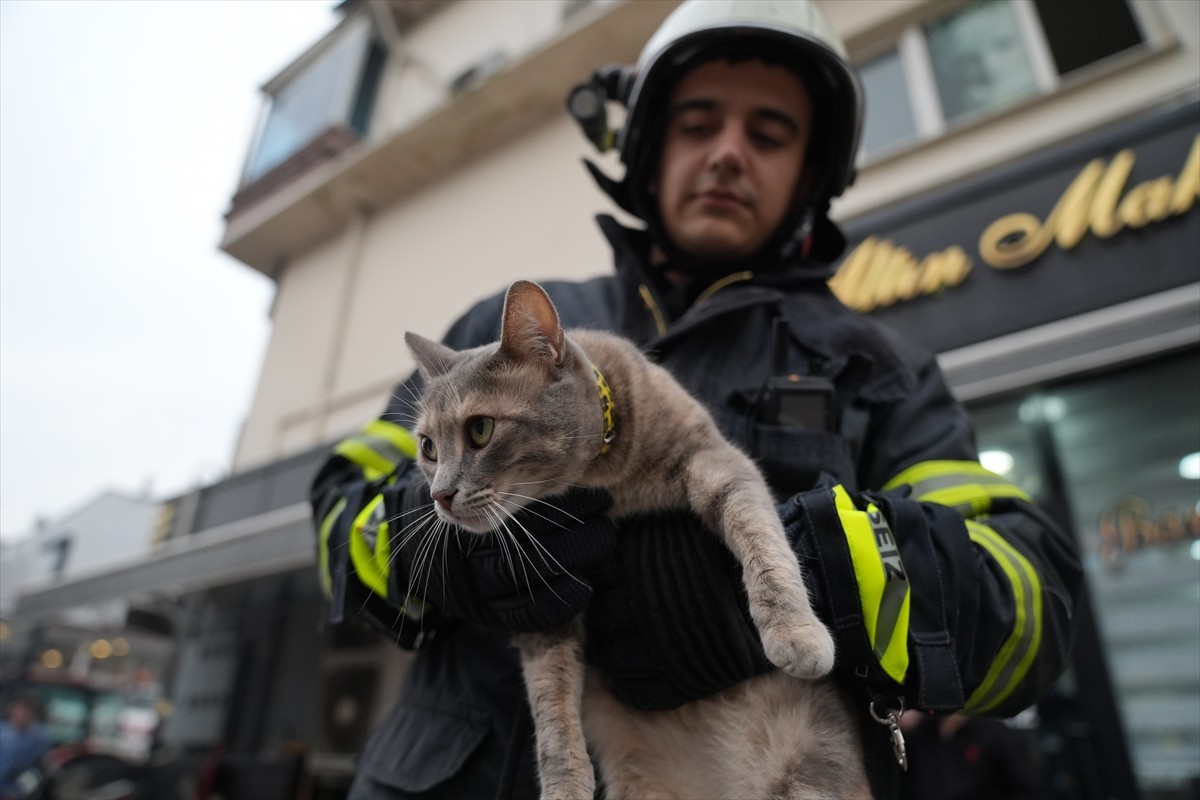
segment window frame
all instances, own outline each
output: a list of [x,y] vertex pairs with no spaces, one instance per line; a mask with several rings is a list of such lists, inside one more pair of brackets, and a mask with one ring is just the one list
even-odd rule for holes
[[[338,117],[346,129],[353,130],[352,122],[359,103],[360,90],[374,51],[378,49],[382,50],[382,59],[374,90],[376,94],[367,117],[366,129],[359,134],[363,139],[368,135],[387,64],[389,47],[374,16],[366,9],[345,16],[337,25],[282,71],[261,87],[263,101],[251,140],[239,173],[239,190],[252,186],[303,151],[307,145],[320,138],[321,134],[310,138],[308,142],[293,149],[291,153],[271,166],[252,174],[265,139],[278,95],[303,76],[331,49],[335,47],[346,37],[363,35],[363,43],[353,75],[338,91],[338,96],[330,106],[344,107],[344,113]],[[364,35],[359,33],[362,27],[367,29]]]
[[896,142],[875,152],[859,151],[858,166],[860,170],[886,161],[949,135],[990,122],[1001,116],[1077,86],[1093,82],[1112,71],[1165,50],[1174,40],[1153,5],[1145,0],[1125,0],[1142,39],[1141,45],[1119,51],[1063,75],[1058,74],[1049,42],[1040,20],[1034,0],[1004,0],[1012,8],[1020,36],[1034,75],[1036,90],[1019,100],[982,109],[954,120],[947,120],[943,110],[925,29],[926,24],[962,13],[971,3],[956,3],[948,11],[940,4],[930,4],[935,12],[907,22],[895,37],[874,44],[853,59],[856,66],[868,63],[895,51],[899,57],[916,133],[914,137]]

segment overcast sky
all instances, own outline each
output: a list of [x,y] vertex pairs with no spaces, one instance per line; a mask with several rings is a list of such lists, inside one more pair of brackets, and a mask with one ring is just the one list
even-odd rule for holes
[[217,250],[226,210],[262,104],[259,87],[336,23],[333,0],[82,0],[0,0],[0,534],[8,540],[28,533],[36,516],[57,519],[108,489],[162,499],[226,475],[240,426],[251,401],[269,332],[270,281]]

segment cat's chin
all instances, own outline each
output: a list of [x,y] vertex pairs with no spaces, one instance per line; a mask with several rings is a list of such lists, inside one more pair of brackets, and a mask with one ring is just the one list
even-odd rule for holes
[[495,520],[482,513],[462,512],[449,512],[439,507],[437,511],[439,518],[448,523],[473,533],[480,534],[490,533],[495,527]]

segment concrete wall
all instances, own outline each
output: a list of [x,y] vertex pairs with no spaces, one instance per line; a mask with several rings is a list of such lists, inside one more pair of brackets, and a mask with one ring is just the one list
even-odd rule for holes
[[[150,553],[159,504],[149,499],[129,497],[112,492],[105,492],[77,509],[59,518],[40,522],[29,536],[6,546],[0,558],[0,608],[10,610],[17,594],[24,588],[106,570],[116,565],[135,561]],[[67,542],[66,556],[56,574],[58,545]]]
[[[279,275],[273,334],[235,459],[236,470],[262,464],[351,432],[382,409],[393,384],[413,368],[401,338],[406,329],[438,337],[473,301],[500,290],[516,278],[586,277],[609,269],[608,250],[590,218],[612,205],[592,184],[579,162],[591,150],[564,113],[551,118],[534,120],[520,137],[487,145],[435,181],[388,206],[363,212],[337,237],[289,260]],[[835,215],[848,219],[1002,164],[1198,89],[1200,72],[1200,3],[1134,0],[1151,46],[1074,72],[1054,91],[862,166],[857,185],[834,207]],[[386,132],[401,129],[445,97],[431,88],[494,47],[517,53],[543,46],[558,24],[559,4],[461,2],[439,13],[405,39],[410,62],[390,68],[380,109]],[[920,0],[877,0],[849,3],[840,0],[823,4],[857,60],[872,58],[913,24],[945,10],[945,4]],[[598,64],[578,64],[580,80]],[[611,157],[601,162],[619,176]]]

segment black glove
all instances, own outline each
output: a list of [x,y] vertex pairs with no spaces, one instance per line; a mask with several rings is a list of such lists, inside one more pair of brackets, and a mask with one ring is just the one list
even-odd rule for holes
[[634,516],[621,521],[616,556],[602,575],[597,576],[596,592],[586,616],[586,656],[606,674],[610,690],[622,701],[645,710],[667,710],[772,669],[751,619],[742,580],[742,567],[719,538],[688,510]]
[[597,563],[609,557],[615,546],[615,528],[605,515],[612,498],[604,491],[575,489],[517,512],[507,525],[507,531],[481,535],[450,526],[436,525],[432,516],[420,523],[416,522],[433,509],[427,484],[419,478],[395,493],[394,510],[389,508],[399,546],[389,578],[388,595],[400,602],[413,595],[424,600],[449,616],[511,631],[532,631],[556,628],[582,611],[593,594],[586,577]]
[[[596,580],[596,592],[586,616],[586,657],[605,672],[611,692],[622,701],[644,710],[666,710],[712,694],[774,668],[765,655],[748,607],[741,566],[722,541],[690,511],[675,511],[629,518],[620,522],[616,559]],[[809,556],[810,536],[798,532],[803,524],[790,502],[781,505],[793,546],[797,552],[816,614],[823,619],[822,582]]]

